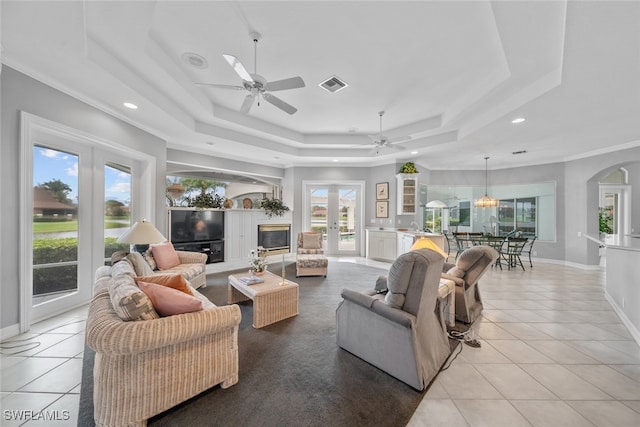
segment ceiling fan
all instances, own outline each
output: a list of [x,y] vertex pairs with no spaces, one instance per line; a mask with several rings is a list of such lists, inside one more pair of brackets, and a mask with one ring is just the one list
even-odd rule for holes
[[402,142],[412,139],[411,136],[404,136],[392,138],[389,138],[382,133],[382,118],[385,112],[380,110],[379,114],[380,120],[380,132],[376,135],[368,135],[373,141],[374,147],[372,151],[376,154],[380,154],[382,152],[386,149],[397,150],[403,150],[407,148],[402,146],[396,145]]
[[248,113],[257,99],[259,105],[259,98],[261,97],[266,101],[289,114],[294,114],[297,109],[269,92],[271,92],[305,87],[305,83],[301,77],[295,77],[269,82],[262,76],[257,73],[257,45],[261,37],[260,33],[252,32],[250,36],[254,43],[254,73],[250,74],[243,65],[238,58],[232,55],[223,54],[224,58],[239,76],[242,80],[242,86],[238,85],[230,85],[207,83],[196,83],[196,85],[225,89],[240,90],[245,90],[250,92],[246,97],[240,109],[241,113]]

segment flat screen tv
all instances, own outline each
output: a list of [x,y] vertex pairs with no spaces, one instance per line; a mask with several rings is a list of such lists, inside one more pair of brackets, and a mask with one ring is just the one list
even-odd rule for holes
[[205,241],[220,240],[224,240],[224,211],[218,211],[210,210],[170,209],[170,232],[171,242],[176,243],[181,243]]

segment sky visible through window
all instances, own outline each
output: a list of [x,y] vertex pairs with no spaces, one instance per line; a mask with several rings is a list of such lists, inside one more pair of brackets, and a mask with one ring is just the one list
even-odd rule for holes
[[[68,198],[73,201],[74,205],[78,203],[78,190],[77,186],[78,166],[78,157],[61,151],[35,146],[33,156],[33,185],[36,186],[52,180],[58,179],[71,187],[72,191],[68,194]],[[130,175],[114,168],[107,166],[105,169],[105,200],[116,200],[128,206],[130,201]]]

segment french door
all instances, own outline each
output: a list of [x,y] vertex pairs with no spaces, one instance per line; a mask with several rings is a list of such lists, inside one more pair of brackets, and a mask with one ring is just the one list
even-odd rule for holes
[[[24,220],[20,225],[21,245],[20,272],[21,276],[20,331],[25,333],[32,323],[42,320],[86,303],[92,298],[94,271],[110,257],[112,251],[124,248],[116,242],[118,236],[129,228],[132,217],[152,217],[153,198],[141,197],[140,182],[150,186],[154,175],[142,166],[149,163],[149,157],[130,150],[121,149],[115,144],[107,144],[79,131],[26,113],[22,113],[21,150],[21,215]],[[132,198],[139,202],[133,206]]]
[[323,233],[323,245],[326,254],[331,256],[344,255],[361,256],[362,238],[361,227],[363,183],[357,182],[355,183],[304,183],[304,190],[305,194],[304,201],[305,210],[303,220],[304,230],[319,231]]

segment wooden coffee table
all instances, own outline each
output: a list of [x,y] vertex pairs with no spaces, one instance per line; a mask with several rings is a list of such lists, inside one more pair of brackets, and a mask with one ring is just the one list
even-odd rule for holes
[[298,295],[299,297],[299,287],[297,283],[287,280],[284,285],[281,285],[282,281],[281,277],[267,271],[264,275],[260,276],[265,282],[249,285],[241,281],[241,278],[250,276],[250,273],[245,273],[229,275],[228,280],[228,303],[231,304],[252,299],[254,308],[253,323],[253,328],[261,328],[284,319],[299,315]]

